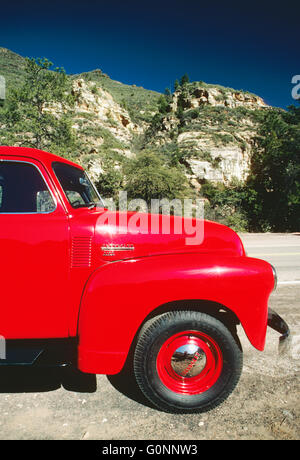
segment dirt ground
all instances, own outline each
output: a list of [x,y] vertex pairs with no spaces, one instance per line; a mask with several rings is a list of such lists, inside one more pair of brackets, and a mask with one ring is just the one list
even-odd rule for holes
[[266,347],[264,352],[258,352],[250,344],[240,328],[239,332],[244,351],[244,367],[241,379],[233,394],[220,406],[205,414],[181,415],[172,415],[160,412],[150,407],[136,388],[132,381],[120,376],[109,377],[103,376],[82,378],[66,376],[65,372],[49,371],[34,371],[30,369],[0,369],[0,439],[85,439],[108,440],[216,440],[228,439],[245,440],[300,440],[300,309],[300,285],[297,286],[281,286],[271,295],[270,306],[286,320],[293,334],[291,348],[288,354],[279,357],[277,349],[279,334],[268,328]]

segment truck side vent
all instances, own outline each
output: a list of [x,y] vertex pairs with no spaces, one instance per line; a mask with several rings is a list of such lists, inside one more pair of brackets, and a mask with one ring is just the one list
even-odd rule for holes
[[84,267],[90,267],[92,258],[92,237],[73,237],[72,241],[71,256],[71,268]]

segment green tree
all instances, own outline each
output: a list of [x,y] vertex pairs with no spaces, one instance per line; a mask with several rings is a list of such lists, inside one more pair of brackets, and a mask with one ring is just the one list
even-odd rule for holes
[[136,158],[126,165],[124,169],[125,179],[125,189],[128,193],[129,198],[143,198],[149,205],[152,199],[159,199],[166,198],[171,200],[175,198],[181,199],[190,195],[190,189],[185,176],[181,170],[174,167],[170,167],[166,166],[160,157],[156,154],[152,152],[144,152],[139,154]]
[[232,228],[236,231],[247,231],[248,227],[248,219],[244,207],[244,202],[247,195],[247,190],[243,183],[236,180],[233,180],[230,184],[226,186],[223,184],[214,184],[210,182],[205,182],[201,188],[201,193],[208,201],[205,207],[205,217],[209,220],[216,221]]
[[95,184],[100,193],[103,198],[113,198],[116,202],[118,199],[118,192],[122,189],[123,181],[123,174],[121,168],[116,166],[114,159],[107,156],[102,157],[103,162],[102,167],[103,171],[100,176],[98,180]]
[[163,94],[159,97],[158,102],[158,108],[160,113],[163,114],[167,114],[169,105],[168,98],[165,94]]
[[276,112],[272,111],[266,113],[265,117],[260,130],[251,164],[251,174],[247,182],[248,196],[246,202],[246,206],[251,229],[256,230],[289,231],[299,230],[300,224],[300,123],[299,108],[290,107],[288,112],[280,111]]
[[190,81],[189,77],[187,73],[186,73],[181,77],[180,81],[180,85],[183,86],[187,85],[186,84],[190,82]]
[[164,93],[167,99],[169,99],[171,96],[171,92],[169,88],[165,88],[165,92]]
[[69,115],[69,109],[73,102],[70,80],[62,68],[56,68],[52,70],[53,65],[48,59],[42,58],[32,59],[26,58],[25,79],[21,87],[12,89],[9,93],[1,116],[1,120],[5,127],[0,133],[1,143],[9,145],[19,145],[41,149],[48,149],[55,153],[66,154],[72,152],[76,145],[76,139],[71,126],[71,119]]

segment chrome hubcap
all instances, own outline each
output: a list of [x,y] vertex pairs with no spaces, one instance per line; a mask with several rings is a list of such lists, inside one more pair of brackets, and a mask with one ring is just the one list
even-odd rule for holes
[[206,356],[203,350],[198,346],[192,343],[189,343],[178,347],[172,356],[171,361],[171,366],[173,370],[178,376],[183,377],[194,377],[198,375],[202,372],[206,365]]

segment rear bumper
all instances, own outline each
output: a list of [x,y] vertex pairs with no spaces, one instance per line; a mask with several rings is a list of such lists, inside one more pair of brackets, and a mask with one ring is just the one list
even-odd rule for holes
[[281,335],[279,338],[279,353],[281,354],[286,353],[290,346],[290,337],[291,339],[289,326],[287,324],[273,309],[269,308],[268,311],[268,326],[280,333]]

